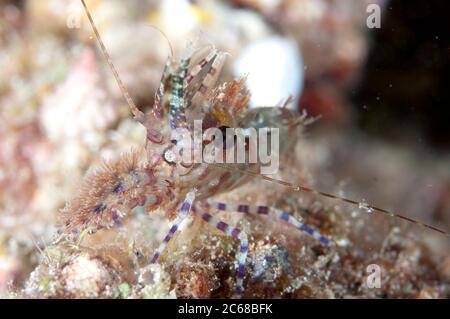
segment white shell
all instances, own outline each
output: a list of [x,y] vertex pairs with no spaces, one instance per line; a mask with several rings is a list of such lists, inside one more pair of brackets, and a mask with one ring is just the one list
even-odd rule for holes
[[303,86],[304,75],[303,59],[295,41],[279,36],[272,36],[246,46],[234,65],[234,72],[235,76],[247,76],[247,85],[251,93],[250,107],[273,106],[280,105],[280,101],[285,101],[291,94],[295,101],[287,107],[295,109],[298,103]]

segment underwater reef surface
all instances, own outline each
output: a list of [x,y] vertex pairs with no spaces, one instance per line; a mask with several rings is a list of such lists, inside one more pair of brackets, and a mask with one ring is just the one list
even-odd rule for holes
[[[111,74],[98,51],[89,26],[84,19],[79,29],[67,29],[67,18],[76,8],[67,1],[5,1],[0,4],[0,64],[5,67],[0,74],[0,279],[0,296],[10,298],[230,298],[235,287],[237,241],[223,235],[212,227],[196,220],[170,244],[158,264],[150,265],[150,259],[169,227],[162,211],[149,215],[138,210],[129,215],[122,226],[84,237],[81,242],[52,244],[59,211],[76,193],[86,172],[93,166],[145,144],[145,132],[131,117]],[[228,65],[234,65],[250,43],[274,35],[291,39],[301,48],[305,79],[300,105],[325,119],[307,127],[296,143],[295,149],[281,163],[279,178],[387,207],[446,229],[450,228],[450,189],[449,154],[436,154],[426,147],[410,147],[407,143],[396,145],[363,134],[357,130],[346,93],[358,79],[369,47],[363,17],[351,14],[365,9],[365,1],[349,0],[338,11],[336,1],[279,1],[277,8],[268,8],[261,0],[255,10],[249,10],[246,1],[208,1],[189,8],[192,30],[210,28],[210,40],[220,48],[231,52]],[[283,208],[335,240],[337,247],[327,248],[308,236],[274,218],[214,212],[229,223],[245,230],[249,236],[249,252],[244,297],[265,298],[449,298],[450,265],[449,244],[445,237],[380,215],[308,194],[292,192],[261,180],[254,180],[247,185],[218,197],[221,201],[233,203],[260,203]],[[151,105],[169,49],[166,40],[147,26],[153,24],[166,31],[176,52],[183,49],[191,36],[170,28],[166,14],[172,10],[158,1],[132,2],[91,0],[89,4],[113,58],[132,95],[144,109]],[[381,270],[381,288],[368,287],[369,265],[378,265]],[[230,16],[238,13],[246,16],[242,25],[230,25]],[[232,68],[224,69],[224,79],[234,77]],[[289,18],[279,19],[289,12]]]

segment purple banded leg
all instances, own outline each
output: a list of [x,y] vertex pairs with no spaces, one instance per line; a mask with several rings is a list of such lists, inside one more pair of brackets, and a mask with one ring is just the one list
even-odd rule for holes
[[238,267],[237,272],[236,289],[235,291],[237,296],[240,297],[244,290],[243,281],[245,274],[246,259],[248,252],[248,242],[247,235],[242,231],[238,228],[233,227],[222,221],[218,218],[213,216],[207,212],[199,205],[197,205],[198,212],[203,220],[212,225],[224,233],[237,239],[240,241],[240,247],[237,256]]
[[191,221],[188,214],[192,206],[192,204],[195,198],[195,191],[190,191],[186,196],[185,200],[182,204],[180,209],[178,213],[178,217],[174,221],[168,233],[165,237],[156,251],[150,263],[156,263],[159,258],[162,254],[170,241],[174,235],[178,231],[182,232]]
[[185,100],[187,104],[186,107],[186,116],[189,121],[197,119],[203,119],[204,115],[204,111],[203,109],[204,105],[203,100],[210,90],[216,83],[225,60],[225,54],[219,52],[215,49],[208,49],[208,51],[201,50],[199,56],[203,58],[197,59],[197,60],[190,72],[186,77],[184,83],[186,87]]
[[184,80],[184,83],[185,89],[192,81],[201,71],[201,70],[205,68],[205,66],[217,57],[217,51],[213,49],[212,51],[211,49],[207,47],[205,48],[200,50],[198,54],[198,55],[201,59],[192,60],[193,66],[190,71],[187,75]]
[[[226,54],[222,52],[216,52],[214,49],[214,60],[211,65],[208,69],[207,73],[204,77],[201,82],[192,93],[192,99],[189,95],[187,98],[188,101],[192,100],[191,104],[196,105],[200,105],[200,103],[217,81],[221,70],[225,62],[225,58]],[[205,67],[208,63],[202,65],[201,68]],[[205,63],[206,60],[204,59],[201,63]]]
[[233,212],[237,212],[251,214],[256,214],[265,215],[272,214],[278,217],[278,218],[291,224],[299,230],[307,233],[326,246],[330,245],[331,241],[330,239],[324,236],[316,230],[304,224],[300,221],[286,212],[276,208],[266,206],[262,206],[239,204],[228,204],[217,202],[208,202],[209,207],[217,209],[222,211]]

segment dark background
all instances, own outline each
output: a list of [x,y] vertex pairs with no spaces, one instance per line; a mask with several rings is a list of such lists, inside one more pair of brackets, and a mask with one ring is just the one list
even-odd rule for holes
[[450,126],[449,69],[450,47],[449,37],[450,23],[450,6],[446,0],[392,0],[387,6],[382,19],[381,29],[371,30],[371,49],[365,69],[362,73],[362,80],[352,95],[353,104],[357,111],[361,129],[384,138],[395,139],[410,130],[417,133],[419,143],[427,143],[440,150],[450,151]]

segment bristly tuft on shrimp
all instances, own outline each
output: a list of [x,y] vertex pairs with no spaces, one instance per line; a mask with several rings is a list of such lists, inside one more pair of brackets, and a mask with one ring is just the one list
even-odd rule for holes
[[[99,168],[95,168],[86,175],[80,190],[76,197],[62,209],[58,224],[60,234],[76,236],[87,229],[92,233],[100,229],[121,225],[121,220],[133,207],[147,205],[147,211],[154,210],[162,199],[162,194],[166,192],[167,186],[164,182],[157,184],[153,168],[139,161],[142,156],[142,151],[133,151],[123,155],[116,161],[109,163],[103,163]],[[146,196],[150,187],[152,191],[152,197]]]

